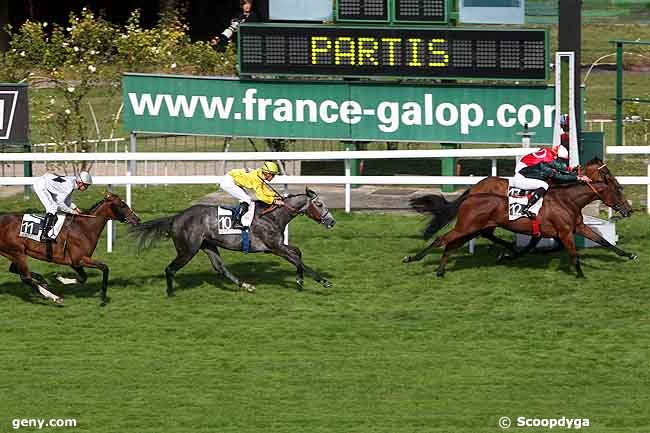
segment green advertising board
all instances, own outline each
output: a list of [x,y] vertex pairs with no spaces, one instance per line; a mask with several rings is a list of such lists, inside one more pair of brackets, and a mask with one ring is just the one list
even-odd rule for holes
[[138,133],[186,134],[248,137],[374,141],[518,144],[524,123],[535,133],[533,144],[550,144],[552,140],[554,101],[554,88],[543,86],[502,86],[386,84],[353,82],[261,81],[245,81],[224,78],[125,74],[123,80],[124,122],[126,130]]

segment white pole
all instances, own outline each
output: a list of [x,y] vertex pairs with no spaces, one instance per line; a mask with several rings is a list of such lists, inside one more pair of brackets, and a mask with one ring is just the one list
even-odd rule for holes
[[113,241],[112,243],[113,237],[113,227],[112,220],[109,220],[107,224],[107,251],[108,253],[112,253],[113,249]]
[[[351,185],[348,180],[345,185],[345,212],[349,214],[351,210]],[[345,176],[348,177],[351,175],[351,164],[350,160],[345,160]]]
[[647,174],[649,181],[647,188],[646,203],[647,213],[650,214],[650,162],[647,167]]
[[491,169],[491,175],[493,176],[497,176],[497,159],[495,158],[491,160],[492,164]]
[[[107,223],[107,251],[108,253],[112,253],[113,249],[113,223],[110,219]],[[111,192],[111,185],[107,185],[107,190]]]

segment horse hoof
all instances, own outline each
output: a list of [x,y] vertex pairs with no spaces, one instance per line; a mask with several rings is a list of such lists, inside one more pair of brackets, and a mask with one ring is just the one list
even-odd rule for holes
[[257,288],[253,285],[245,282],[240,285],[242,291],[245,291],[249,293],[255,293],[256,289]]
[[445,273],[443,272],[445,271],[437,271],[436,274],[437,277],[442,278],[443,278]]
[[57,281],[64,285],[68,285],[77,284],[78,282],[79,281],[75,278],[68,278],[64,277],[61,275],[57,275],[56,278]]
[[402,261],[403,263],[407,263],[411,262],[412,258],[412,257],[408,255],[404,257]]
[[323,280],[321,283],[323,287],[328,288],[332,287],[332,283],[331,282],[327,280]]
[[636,260],[638,259],[638,255],[634,254],[631,254],[629,257],[630,260]]

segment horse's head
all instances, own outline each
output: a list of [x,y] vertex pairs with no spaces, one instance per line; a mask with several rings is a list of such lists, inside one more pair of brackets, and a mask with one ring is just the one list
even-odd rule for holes
[[110,192],[107,192],[102,200],[98,204],[94,206],[91,212],[94,211],[103,213],[107,218],[127,223],[132,225],[136,225],[140,223],[140,219],[126,203],[118,196]]
[[315,221],[326,226],[329,229],[335,225],[336,221],[329,211],[328,207],[326,205],[316,192],[306,187],[305,194],[308,200],[299,211],[305,214],[310,218]]
[[623,194],[623,187],[611,172],[605,163],[598,158],[595,158],[584,165],[585,175],[590,178],[593,182],[602,182],[607,186],[598,192],[604,203],[626,218],[632,213],[632,208]]

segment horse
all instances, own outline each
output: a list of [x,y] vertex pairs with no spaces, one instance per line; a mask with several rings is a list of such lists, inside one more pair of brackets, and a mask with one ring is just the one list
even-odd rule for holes
[[[218,206],[206,205],[195,205],[175,215],[148,221],[130,229],[130,233],[140,249],[144,249],[165,238],[172,238],[176,251],[176,257],[165,269],[168,296],[175,296],[174,275],[182,268],[201,250],[207,255],[215,271],[221,273],[232,282],[243,290],[253,293],[256,289],[254,285],[242,281],[226,268],[219,251],[219,247],[234,251],[242,251],[241,234],[218,234]],[[305,272],[324,287],[331,287],[331,283],[303,262],[300,249],[291,245],[285,245],[283,241],[285,228],[297,215],[305,215],[330,230],[336,222],[323,200],[313,191],[306,187],[305,194],[290,195],[284,198],[284,206],[268,206],[260,202],[256,202],[254,218],[249,229],[249,252],[258,252],[271,253],[287,260],[296,267],[296,282],[299,289],[303,288]]]
[[[612,244],[601,235],[584,223],[582,212],[579,212],[576,218],[576,222],[575,233],[582,236],[611,251],[620,256],[626,257],[633,261],[638,257],[636,254],[625,251]],[[495,227],[491,227],[481,232],[480,235],[499,245],[503,246],[509,250],[512,255],[510,256],[503,254],[499,255],[499,261],[506,259],[514,259],[532,251],[541,240],[542,236],[537,236],[531,237],[529,244],[521,249],[516,249],[516,242],[508,242],[494,235]],[[499,177],[490,176],[485,178],[467,190],[469,194],[493,193],[506,195],[509,180]],[[602,180],[600,176],[599,169],[603,166],[603,162],[598,158],[594,158],[584,165],[576,168],[582,172],[593,181]],[[427,211],[423,207],[427,206],[429,201],[420,202],[416,199],[412,201],[412,205],[420,212]],[[624,189],[614,177],[615,187],[617,188]],[[427,231],[435,230],[435,225],[430,224],[427,228]],[[621,213],[620,209],[614,207],[614,210]],[[425,237],[429,238],[430,235],[427,237],[428,232],[425,232]],[[445,200],[441,196],[440,199]]]
[[[505,193],[507,182],[504,178],[498,182],[504,185],[501,192],[472,192],[468,189],[459,198],[452,202],[447,202],[442,196],[430,195],[412,199],[412,206],[417,210],[434,214],[424,234],[429,238],[452,220],[458,218],[455,227],[444,235],[439,237],[428,246],[414,256],[405,256],[403,262],[407,263],[420,260],[434,249],[444,246],[444,252],[436,272],[439,277],[444,276],[446,263],[451,252],[473,238],[480,235],[493,235],[494,228],[501,227],[517,233],[534,234],[532,219],[526,218],[508,221],[508,199]],[[578,233],[612,248],[621,255],[626,255],[631,259],[637,258],[635,254],[627,253],[614,247],[583,223],[581,215],[582,208],[598,198],[625,217],[631,215],[632,209],[624,196],[622,187],[608,168],[597,158],[587,164],[590,168],[585,172],[593,183],[577,183],[552,186],[546,194],[544,204],[537,218],[540,227],[541,237],[558,238],[568,252],[578,278],[584,277],[575,245],[573,234]],[[499,239],[504,245],[508,242]]]
[[0,254],[11,261],[9,271],[20,276],[23,282],[42,295],[58,304],[63,304],[63,298],[51,292],[45,279],[41,275],[29,271],[27,257],[72,267],[80,278],[79,282],[86,283],[87,277],[84,267],[102,270],[101,306],[108,302],[107,292],[109,269],[106,264],[92,259],[92,255],[96,248],[100,236],[108,220],[116,220],[130,224],[139,224],[139,217],[116,194],[106,193],[104,197],[84,214],[71,214],[65,217],[65,221],[55,243],[43,243],[19,236],[23,214],[0,214],[0,226],[4,228],[0,233]]

